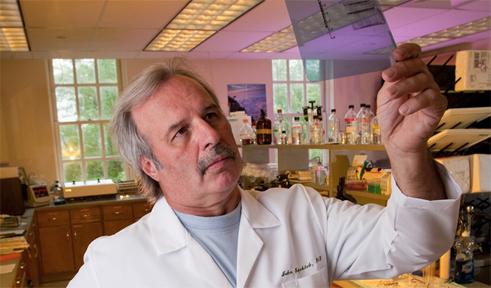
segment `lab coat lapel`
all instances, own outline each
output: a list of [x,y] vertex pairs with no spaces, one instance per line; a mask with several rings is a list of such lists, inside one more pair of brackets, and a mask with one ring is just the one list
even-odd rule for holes
[[280,225],[280,221],[256,199],[247,192],[241,190],[242,202],[242,212],[239,229],[239,233],[237,263],[237,287],[245,287],[246,283],[263,246],[263,241],[256,231],[256,229],[270,228],[275,227]]
[[[189,271],[196,271],[195,276],[200,274],[203,283],[207,283],[210,287],[230,287],[230,284],[225,276],[213,259],[201,245],[195,240],[192,237],[179,220],[172,209],[163,196],[155,205],[150,215],[150,229],[155,251],[158,255],[162,255],[170,253],[184,253],[185,249],[189,249],[190,255],[192,255],[192,260],[182,256],[183,261],[188,262],[182,264],[189,267]],[[207,285],[202,285],[202,287],[207,287]]]

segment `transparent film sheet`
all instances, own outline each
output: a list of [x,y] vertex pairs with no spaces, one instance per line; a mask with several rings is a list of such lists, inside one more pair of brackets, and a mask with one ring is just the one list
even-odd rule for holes
[[322,74],[321,79],[308,79],[314,81],[338,78],[382,70],[390,66],[390,56],[392,51],[396,46],[385,18],[376,0],[285,0],[289,13],[300,53],[303,60],[315,59],[320,60]]

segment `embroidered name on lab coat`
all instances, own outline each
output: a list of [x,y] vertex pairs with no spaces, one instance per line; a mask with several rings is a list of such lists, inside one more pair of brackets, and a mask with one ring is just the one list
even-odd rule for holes
[[283,271],[281,277],[284,277],[293,274],[299,273],[314,266],[313,262],[316,264],[320,262],[322,258],[319,254],[314,260],[300,266],[289,269]]

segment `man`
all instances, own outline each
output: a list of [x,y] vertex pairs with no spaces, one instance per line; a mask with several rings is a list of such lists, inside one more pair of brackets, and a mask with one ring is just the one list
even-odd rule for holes
[[70,283],[69,287],[328,287],[334,279],[388,277],[422,268],[451,247],[459,205],[457,187],[441,168],[436,167],[426,147],[427,138],[431,135],[446,107],[446,102],[422,61],[418,57],[421,49],[415,45],[404,45],[394,50],[393,58],[398,62],[382,73],[385,83],[378,96],[378,116],[387,153],[391,161],[394,178],[393,193],[386,208],[373,205],[361,206],[324,197],[312,189],[299,185],[286,189],[275,188],[261,193],[246,193],[237,184],[241,169],[241,160],[228,123],[212,90],[191,73],[174,67],[154,66],[144,72],[128,87],[118,101],[112,124],[122,155],[141,175],[148,198],[156,203],[151,213],[136,223],[112,236],[99,238],[92,243],[86,252],[84,265]]

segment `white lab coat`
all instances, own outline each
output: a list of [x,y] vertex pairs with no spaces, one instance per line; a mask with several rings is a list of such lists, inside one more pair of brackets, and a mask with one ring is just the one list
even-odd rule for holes
[[[391,277],[397,274],[414,271],[434,260],[451,247],[456,227],[459,203],[459,187],[444,173],[444,180],[449,200],[429,201],[405,197],[394,184],[393,193],[385,209],[376,205],[361,206],[324,197],[312,189],[299,185],[287,189],[275,188],[265,192],[251,193],[242,191],[242,212],[239,229],[237,264],[237,287],[327,287],[335,279],[357,279],[379,277]],[[137,222],[112,236],[99,238],[91,243],[85,255],[85,263],[68,287],[118,287],[230,287],[229,282],[211,257],[190,235],[180,222],[164,198],[157,202],[152,211]]]

